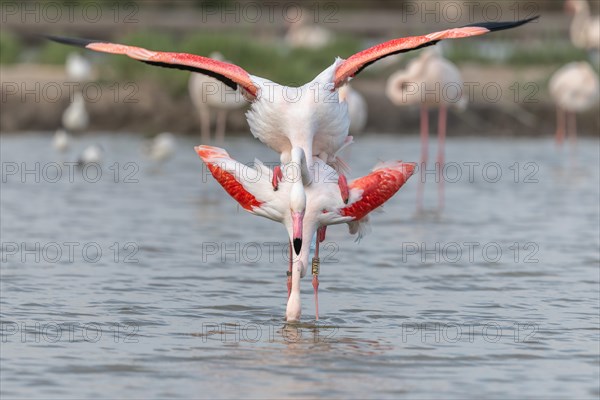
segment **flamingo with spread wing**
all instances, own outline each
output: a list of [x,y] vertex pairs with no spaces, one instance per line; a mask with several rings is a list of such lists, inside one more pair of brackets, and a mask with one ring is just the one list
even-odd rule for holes
[[[195,149],[220,185],[246,210],[253,214],[282,223],[287,228],[291,245],[297,250],[299,242],[310,242],[317,232],[315,257],[312,261],[313,284],[316,308],[316,316],[318,320],[318,303],[319,243],[325,239],[325,230],[328,225],[347,223],[352,234],[363,235],[368,224],[368,214],[385,203],[399,190],[413,173],[416,164],[397,161],[381,163],[368,175],[350,182],[347,204],[340,198],[336,171],[316,156],[314,162],[314,176],[308,176],[308,167],[302,149],[297,147],[292,149],[292,161],[284,166],[278,191],[273,191],[271,186],[273,171],[257,160],[252,167],[238,162],[231,158],[225,150],[209,146],[199,146]],[[298,257],[293,257],[290,249],[290,262],[288,272],[288,301],[286,313],[286,320],[299,320],[301,311],[300,300],[300,278],[304,276],[309,264],[310,246],[300,246]],[[304,218],[299,219],[300,213]]]
[[[247,118],[252,134],[269,147],[279,153],[282,165],[291,161],[291,152],[294,147],[301,147],[310,163],[315,155],[339,172],[339,192],[344,202],[348,202],[348,187],[343,174],[346,170],[345,165],[338,157],[340,150],[352,142],[352,137],[348,135],[350,121],[347,103],[339,98],[338,89],[342,87],[367,66],[385,57],[433,45],[442,40],[464,38],[516,27],[531,21],[536,17],[513,22],[479,23],[418,36],[396,39],[377,45],[355,54],[346,59],[337,58],[331,65],[310,82],[300,87],[288,87],[251,74],[236,65],[192,54],[154,51],[137,47],[92,40],[73,39],[49,36],[53,40],[67,44],[78,45],[94,51],[126,55],[132,58],[152,65],[193,71],[214,77],[233,89],[240,89],[251,103]],[[276,167],[272,184],[276,191],[281,177],[280,167]]]

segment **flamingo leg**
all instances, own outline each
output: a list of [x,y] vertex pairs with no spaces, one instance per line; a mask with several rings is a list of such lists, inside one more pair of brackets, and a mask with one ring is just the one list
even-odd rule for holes
[[447,106],[442,104],[439,109],[438,126],[438,152],[437,163],[436,168],[438,172],[437,177],[439,179],[438,186],[438,199],[439,211],[443,210],[444,206],[444,183],[443,170],[445,159],[445,142],[447,122]]
[[423,203],[424,185],[425,175],[424,175],[428,157],[428,138],[429,132],[428,109],[427,105],[421,104],[420,123],[421,150],[420,175],[417,197],[417,211],[422,211],[423,207]]
[[322,227],[317,230],[316,240],[315,255],[312,260],[312,276],[313,274],[312,285],[314,290],[315,310],[316,319],[318,322],[319,318],[318,295],[319,282],[318,278],[320,266],[319,252],[319,248],[320,244],[325,238],[326,227]]
[[338,184],[343,202],[346,204],[348,203],[349,195],[349,190],[347,182],[347,180],[344,174],[339,174],[338,180]]
[[227,112],[226,110],[220,110],[217,112],[216,123],[216,134],[215,138],[217,143],[222,144],[224,143],[226,126]]
[[555,138],[556,145],[560,146],[563,144],[565,136],[565,124],[566,126],[565,112],[562,108],[558,107],[557,108],[557,127],[556,131]]
[[569,140],[572,146],[575,146],[577,143],[577,131],[576,116],[575,112],[570,112],[567,114],[568,120],[568,134]]
[[280,164],[274,167],[274,168],[272,180],[272,184],[274,191],[277,191],[279,182],[283,179],[283,175]]
[[289,266],[288,270],[286,274],[287,276],[287,285],[288,301],[291,293],[292,283],[292,275],[293,257],[292,248],[292,244],[290,241],[289,246]]

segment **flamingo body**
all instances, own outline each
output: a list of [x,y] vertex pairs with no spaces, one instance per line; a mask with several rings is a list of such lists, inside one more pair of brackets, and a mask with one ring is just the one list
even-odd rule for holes
[[359,72],[374,62],[388,56],[435,44],[441,40],[462,38],[480,35],[495,31],[517,27],[538,18],[534,17],[520,21],[483,23],[445,30],[424,35],[391,40],[355,54],[345,60],[339,59],[310,83],[299,88],[289,88],[250,74],[239,66],[205,57],[185,53],[159,52],[133,46],[86,40],[55,37],[49,38],[63,43],[77,45],[96,51],[125,55],[152,65],[189,70],[213,76],[233,89],[241,88],[242,93],[254,104],[246,115],[253,135],[280,154],[282,163],[290,160],[290,148],[298,146],[303,149],[307,160],[311,163],[313,154],[339,169],[336,153],[352,141],[348,139],[349,115],[345,102],[339,103],[337,91]]
[[75,92],[72,103],[67,107],[62,116],[62,123],[65,128],[69,131],[74,132],[78,131],[82,131],[86,129],[89,123],[89,117],[85,107],[85,101],[83,95],[79,92]]
[[68,149],[69,145],[69,136],[67,132],[63,129],[58,129],[55,133],[55,134],[53,138],[53,147],[57,150],[61,152],[65,151]]
[[159,162],[165,162],[174,155],[176,148],[175,138],[172,133],[167,132],[163,132],[156,136],[152,141],[147,151],[149,157],[153,160]]
[[65,65],[67,75],[70,80],[79,81],[86,81],[91,79],[92,75],[92,68],[90,62],[83,56],[77,53],[70,53],[67,57]]
[[352,89],[350,85],[346,85],[338,89],[340,101],[345,101],[348,105],[348,111],[350,120],[349,129],[349,133],[355,136],[361,134],[364,130],[367,124],[368,110],[367,104],[363,96],[356,90]]
[[590,64],[586,62],[572,62],[562,67],[553,74],[549,82],[549,91],[557,106],[566,111],[578,113],[588,111],[598,104],[600,97],[600,88],[598,76]]
[[[381,163],[375,167],[372,173],[350,183],[349,203],[345,204],[340,197],[336,177],[336,171],[316,156],[314,160],[315,176],[322,177],[304,185],[306,202],[302,235],[303,242],[309,243],[319,228],[331,225],[345,223],[349,224],[351,234],[358,233],[359,237],[365,232],[369,213],[379,207],[395,194],[413,173],[415,165],[410,163],[394,162]],[[282,223],[291,235],[292,231],[292,215],[289,200],[298,178],[290,176],[298,170],[284,168],[284,177],[277,191],[273,191],[271,184],[272,171],[257,160],[253,169],[232,159],[224,149],[207,146],[199,146],[194,149],[205,163],[219,184],[245,209],[253,214]],[[294,260],[292,272],[292,287],[286,314],[288,320],[298,320],[300,315],[299,279],[305,275],[309,262],[310,246],[302,246],[298,255]]]
[[565,4],[568,11],[571,11],[574,15],[570,28],[570,35],[572,43],[577,47],[589,50],[594,50],[598,51],[600,48],[600,16],[591,16],[590,9],[588,2],[585,0],[567,0]]
[[576,119],[576,113],[585,112],[592,109],[597,106],[600,101],[600,85],[598,77],[596,73],[590,64],[586,62],[572,62],[562,67],[554,73],[549,82],[549,90],[550,94],[557,106],[557,126],[555,138],[557,144],[562,145],[566,133],[571,139],[573,144],[576,140],[577,136]]

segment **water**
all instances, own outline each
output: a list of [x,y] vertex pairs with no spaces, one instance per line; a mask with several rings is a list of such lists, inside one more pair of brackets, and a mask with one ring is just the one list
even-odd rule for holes
[[[416,176],[372,220],[373,232],[357,244],[342,226],[329,228],[323,255],[320,292],[320,322],[315,325],[310,276],[302,281],[303,320],[300,325],[285,326],[285,234],[282,226],[241,211],[206,172],[192,148],[197,140],[179,138],[177,157],[159,168],[142,157],[139,136],[116,134],[79,138],[66,156],[53,152],[49,135],[2,135],[1,140],[3,175],[1,202],[3,256],[1,274],[2,315],[1,386],[2,398],[436,398],[597,398],[599,394],[599,140],[580,140],[576,158],[555,149],[551,140],[450,138],[446,161],[456,163],[447,172],[445,212],[435,212],[437,196],[433,175],[427,177],[425,214],[415,215]],[[418,160],[419,144],[417,137],[360,137],[349,158],[354,177],[365,173],[380,159]],[[76,169],[71,183],[66,162],[74,160],[85,144],[101,142],[107,152],[100,180],[92,184],[95,170],[88,169],[85,180]],[[232,139],[225,147],[239,161],[276,160],[275,155],[252,139]],[[23,168],[34,169],[39,162],[39,184],[34,173],[21,177]]]

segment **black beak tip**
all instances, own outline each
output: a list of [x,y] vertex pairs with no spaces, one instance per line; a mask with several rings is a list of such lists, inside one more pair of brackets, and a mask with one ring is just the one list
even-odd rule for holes
[[299,255],[302,245],[302,239],[298,238],[295,238],[293,241],[293,245],[296,255]]

